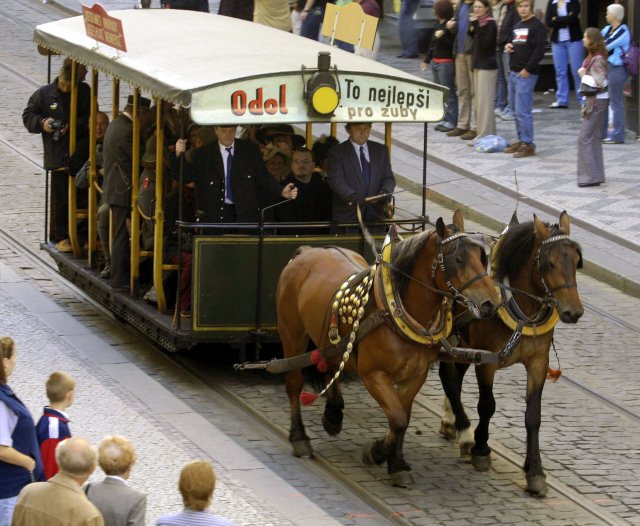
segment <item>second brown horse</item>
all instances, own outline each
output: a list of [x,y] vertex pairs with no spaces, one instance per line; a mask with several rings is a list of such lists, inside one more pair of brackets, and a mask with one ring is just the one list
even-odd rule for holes
[[[362,304],[363,310],[358,319],[364,321],[374,313],[386,320],[354,345],[351,360],[348,354],[330,361],[326,379],[338,376],[342,368],[359,375],[364,385],[383,410],[388,420],[389,428],[385,437],[364,445],[363,461],[379,464],[386,462],[393,485],[405,487],[412,483],[411,469],[403,457],[403,440],[409,423],[413,399],[425,382],[430,364],[436,360],[440,346],[437,340],[430,340],[431,329],[444,317],[450,316],[450,306],[455,301],[467,302],[480,317],[488,317],[494,313],[499,301],[495,288],[486,273],[484,250],[465,235],[462,213],[454,213],[453,227],[448,228],[440,217],[434,231],[421,233],[394,244],[390,262],[382,262],[371,274],[375,279]],[[330,344],[328,335],[336,293],[349,277],[367,268],[367,262],[357,253],[342,249],[302,248],[284,269],[279,280],[276,297],[279,333],[286,358],[306,352],[310,338],[321,350]],[[312,449],[302,421],[300,396],[303,384],[302,372],[298,369],[287,373],[286,386],[291,412],[290,438],[295,456],[312,456]],[[323,425],[328,434],[335,435],[341,431],[344,404],[338,383],[334,382],[327,391]],[[428,344],[413,340],[395,326],[392,320],[400,309],[418,328]],[[397,294],[393,309],[386,308],[381,298],[381,276],[385,265]],[[343,338],[351,333],[354,320],[338,321],[337,328]]]

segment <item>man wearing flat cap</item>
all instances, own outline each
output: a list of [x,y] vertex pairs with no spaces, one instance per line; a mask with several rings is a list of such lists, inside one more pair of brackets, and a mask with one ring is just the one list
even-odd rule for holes
[[[113,238],[111,244],[111,268],[110,283],[113,288],[129,288],[129,232],[127,226],[127,221],[131,214],[132,149],[134,140],[133,133],[133,96],[129,96],[127,103],[123,111],[111,124],[108,128],[103,141],[103,158],[104,168],[103,199],[110,207],[112,214],[112,222]],[[138,97],[138,113],[141,119],[150,106],[152,101],[142,97]]]

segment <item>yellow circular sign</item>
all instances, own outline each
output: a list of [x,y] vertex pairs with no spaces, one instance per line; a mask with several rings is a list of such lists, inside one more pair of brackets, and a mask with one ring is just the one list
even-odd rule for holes
[[338,93],[332,87],[326,86],[321,86],[313,92],[311,101],[314,109],[316,111],[320,114],[325,115],[332,113],[337,108],[339,101]]

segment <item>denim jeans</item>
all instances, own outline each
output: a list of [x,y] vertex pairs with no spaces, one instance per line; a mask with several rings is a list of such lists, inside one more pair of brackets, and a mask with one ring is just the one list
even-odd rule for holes
[[511,82],[510,71],[510,59],[511,55],[508,53],[502,53],[498,61],[498,64],[502,63],[506,86],[507,94],[507,103],[504,108],[503,112],[507,113],[511,115],[515,115],[515,102],[512,96],[510,86]]
[[401,43],[402,49],[401,55],[410,56],[417,55],[419,51],[416,31],[413,18],[420,4],[420,0],[402,0],[400,11],[398,17],[398,32]]
[[534,89],[539,75],[530,75],[526,78],[520,77],[518,73],[510,71],[510,98],[515,102],[515,107],[516,127],[518,138],[521,142],[534,145],[534,134],[532,108],[533,108],[533,97]]
[[611,110],[613,121],[613,130],[608,134],[608,118],[605,119],[602,130],[602,138],[609,138],[618,142],[625,142],[625,117],[624,94],[624,84],[628,77],[625,67],[623,65],[615,66],[609,64],[608,71],[608,78],[609,106]]
[[456,126],[458,118],[458,104],[455,81],[455,62],[445,63],[441,63],[431,62],[431,66],[434,82],[440,84],[449,88],[449,98],[446,113],[444,117],[444,121],[454,127]]
[[568,70],[570,65],[571,75],[573,76],[576,98],[580,104],[582,98],[578,94],[578,90],[581,80],[577,72],[582,65],[584,57],[584,48],[581,40],[573,42],[568,41],[552,43],[552,52],[555,71],[556,85],[556,102],[561,105],[568,105],[569,95],[569,77]]
[[496,87],[495,108],[502,111],[508,106],[508,70],[504,69],[503,55],[506,55],[500,51],[496,51],[497,64],[498,66]]
[[324,16],[324,8],[312,8],[303,22],[301,29],[301,36],[315,40],[319,39],[320,30]]
[[13,513],[18,497],[17,494],[16,496],[3,499],[0,499],[0,526],[10,526]]

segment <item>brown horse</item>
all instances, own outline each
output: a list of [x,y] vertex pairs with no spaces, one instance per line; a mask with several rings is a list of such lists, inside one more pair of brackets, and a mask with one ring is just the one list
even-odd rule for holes
[[[412,483],[409,466],[402,457],[403,440],[409,421],[413,399],[425,381],[429,366],[436,358],[440,346],[433,333],[442,320],[451,319],[450,306],[454,300],[470,302],[480,316],[491,316],[497,307],[498,297],[495,288],[485,272],[486,257],[482,249],[464,234],[462,213],[456,212],[454,219],[456,229],[448,229],[440,217],[437,222],[435,231],[421,233],[394,244],[389,262],[380,264],[363,273],[374,278],[367,290],[358,289],[362,298],[358,312],[349,310],[349,320],[343,312],[337,324],[332,313],[347,284],[348,277],[368,268],[365,260],[355,252],[336,248],[302,248],[283,270],[278,283],[276,298],[278,317],[278,329],[286,359],[305,352],[310,338],[320,349],[327,348],[331,326],[338,330],[330,338],[334,341],[338,332],[344,338],[350,335],[346,356],[330,360],[326,379],[338,377],[344,367],[360,376],[365,386],[384,411],[388,419],[389,427],[386,437],[365,446],[363,458],[366,462],[381,464],[386,460],[393,484],[404,487]],[[303,381],[301,369],[289,371],[286,377],[286,388],[291,410],[290,438],[295,456],[312,456],[312,449],[302,421],[300,398]],[[344,404],[337,381],[332,381],[328,389],[323,422],[324,429],[332,436],[341,431]],[[413,341],[394,325],[394,317],[401,314],[412,322],[427,345]],[[384,308],[382,284],[385,271],[390,274],[397,295],[392,312]],[[373,314],[385,320],[359,341],[353,339],[361,319],[364,324]],[[355,357],[348,361],[351,349]]]
[[503,290],[504,303],[493,318],[474,321],[457,330],[458,336],[471,347],[489,350],[499,354],[497,363],[485,364],[475,367],[479,391],[478,413],[479,421],[472,440],[469,429],[470,424],[460,400],[462,380],[469,365],[441,362],[440,375],[449,403],[445,402],[445,416],[441,423],[441,433],[449,439],[458,435],[462,455],[470,450],[473,464],[478,470],[486,470],[491,466],[490,449],[488,444],[490,420],[495,410],[493,383],[496,370],[521,362],[526,368],[527,380],[525,423],[527,434],[527,450],[524,468],[527,481],[527,491],[536,496],[546,496],[547,487],[540,454],[539,439],[542,394],[549,366],[549,352],[553,337],[553,329],[558,318],[566,323],[576,324],[584,312],[577,289],[576,270],[583,265],[580,246],[569,239],[570,221],[567,212],[562,212],[557,225],[547,225],[534,216],[533,222],[518,224],[515,218],[492,252],[492,276]]

